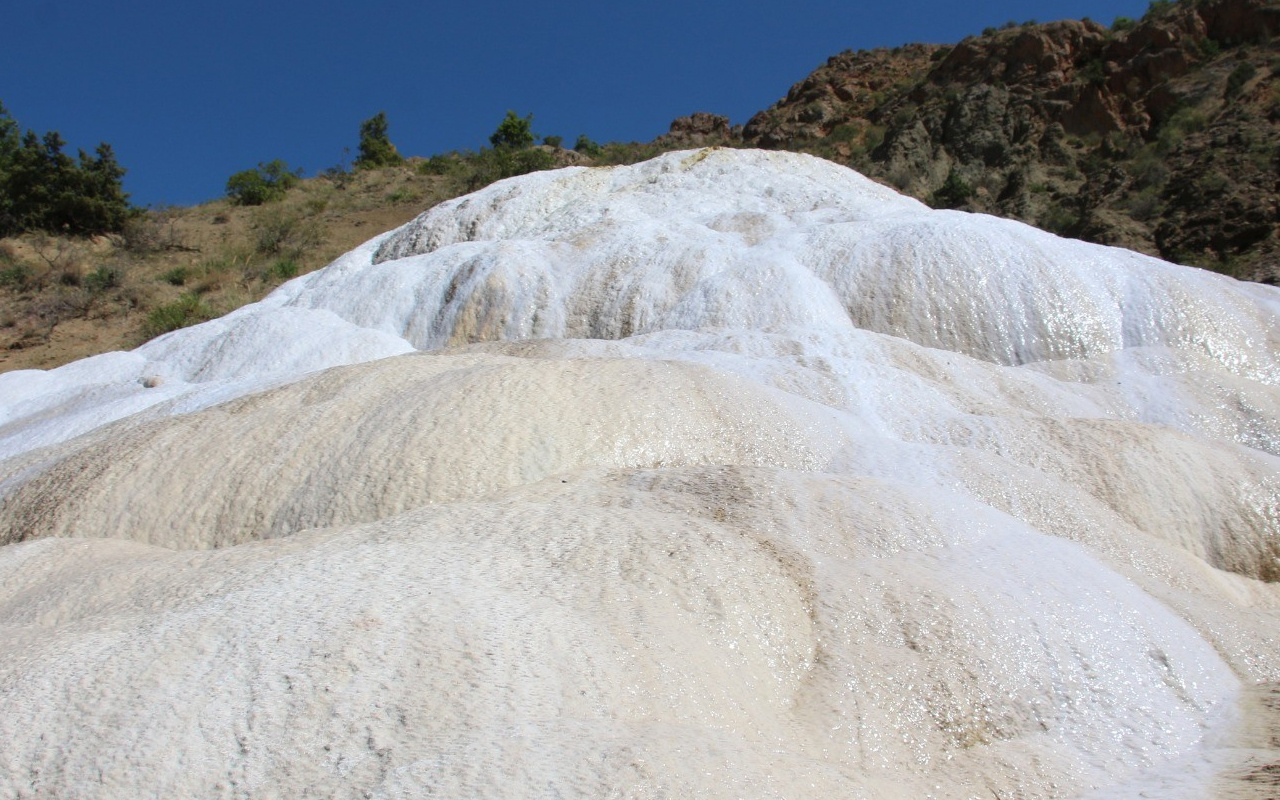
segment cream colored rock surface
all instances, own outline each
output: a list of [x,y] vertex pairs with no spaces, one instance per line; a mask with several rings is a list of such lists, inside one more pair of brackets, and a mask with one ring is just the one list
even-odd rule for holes
[[1280,682],[1280,293],[1121,251],[1064,241],[1012,222],[927,209],[830,163],[789,154],[713,150],[671,154],[638,166],[531,174],[442,205],[229,317],[53,371],[0,375],[0,797],[540,797],[1193,798],[1216,796],[1243,765],[1272,759],[1258,685]]

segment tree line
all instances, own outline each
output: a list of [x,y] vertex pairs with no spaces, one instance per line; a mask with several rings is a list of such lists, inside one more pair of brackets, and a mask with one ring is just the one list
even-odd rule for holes
[[79,235],[93,235],[120,231],[131,212],[127,196],[121,183],[126,170],[119,165],[110,144],[100,143],[92,155],[80,150],[76,159],[65,153],[66,143],[56,130],[39,135],[34,129],[22,133],[17,122],[0,103],[0,237],[35,231]]

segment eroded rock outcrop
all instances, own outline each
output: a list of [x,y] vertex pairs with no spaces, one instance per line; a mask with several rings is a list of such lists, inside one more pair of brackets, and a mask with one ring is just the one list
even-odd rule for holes
[[1208,2],[1155,4],[1142,21],[1121,22],[1109,29],[1088,20],[1006,25],[948,47],[922,45],[834,56],[771,108],[754,116],[742,133],[748,145],[808,150],[839,160],[933,203],[1005,215],[1088,241],[1120,245],[1258,280],[1277,281],[1276,153],[1280,151],[1273,77],[1280,55],[1271,37],[1280,31],[1280,6],[1272,0],[1212,0]]

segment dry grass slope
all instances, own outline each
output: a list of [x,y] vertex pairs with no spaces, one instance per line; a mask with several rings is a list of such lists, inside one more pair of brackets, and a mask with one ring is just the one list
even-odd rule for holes
[[282,282],[320,267],[378,233],[400,225],[435,203],[458,193],[447,177],[422,173],[414,164],[304,180],[281,201],[255,207],[238,206],[224,198],[193,207],[149,210],[130,222],[123,235],[90,239],[34,234],[0,240],[0,372],[28,368],[48,369],[101,352],[133,348],[155,335],[227,312],[261,298]]

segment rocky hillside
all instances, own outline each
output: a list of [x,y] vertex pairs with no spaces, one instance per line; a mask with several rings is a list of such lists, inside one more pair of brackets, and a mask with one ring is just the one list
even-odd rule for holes
[[[921,45],[838,54],[792,88],[784,98],[723,138],[726,143],[812,152],[843,163],[934,204],[1013,217],[1068,236],[1126,247],[1268,283],[1280,280],[1280,244],[1276,170],[1280,163],[1280,98],[1274,78],[1280,65],[1280,4],[1271,0],[1205,0],[1201,2],[1156,2],[1141,20],[1118,19],[1110,29],[1090,20],[1009,24],[951,46]],[[716,127],[705,121],[693,130],[704,136]],[[689,120],[682,120],[671,135],[690,131]]]

